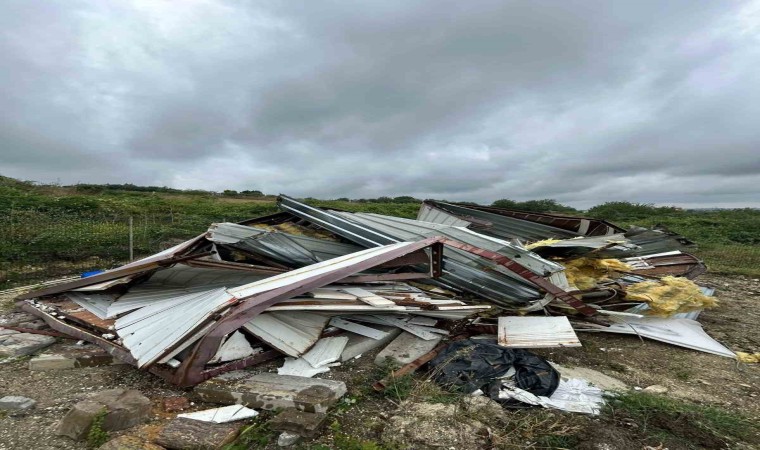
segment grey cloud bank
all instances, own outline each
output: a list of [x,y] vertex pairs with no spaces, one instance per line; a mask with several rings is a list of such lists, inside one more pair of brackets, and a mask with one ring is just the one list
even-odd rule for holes
[[34,2],[9,0],[0,3],[0,174],[39,181],[132,183],[208,189],[250,189],[326,198],[406,195],[487,202],[500,198],[552,198],[581,208],[613,199],[694,206],[760,207],[760,82],[760,2],[627,1],[501,2],[256,2],[203,0],[107,2],[68,1]]

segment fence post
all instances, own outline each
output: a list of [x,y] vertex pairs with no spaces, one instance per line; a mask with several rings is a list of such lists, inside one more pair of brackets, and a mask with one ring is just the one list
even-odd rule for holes
[[133,216],[129,216],[129,261],[132,262],[134,258],[134,252],[133,223]]

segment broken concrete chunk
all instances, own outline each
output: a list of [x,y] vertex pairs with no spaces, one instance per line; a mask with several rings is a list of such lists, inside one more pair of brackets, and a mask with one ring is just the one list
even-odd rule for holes
[[269,427],[274,430],[291,432],[304,437],[311,437],[315,436],[328,417],[325,413],[310,413],[297,410],[293,408],[289,408],[279,414],[268,422]]
[[389,363],[397,365],[405,365],[428,353],[436,347],[442,338],[439,335],[436,339],[430,340],[425,340],[406,332],[404,332],[395,339],[378,354],[375,360],[376,365],[384,365]]
[[616,378],[607,375],[593,369],[582,367],[566,367],[555,363],[549,362],[560,374],[563,379],[570,379],[574,378],[583,379],[587,381],[591,384],[605,391],[624,391],[629,388],[624,382]]
[[13,411],[24,411],[28,410],[32,408],[36,405],[36,401],[30,398],[25,397],[21,396],[7,396],[0,398],[0,410]]
[[0,326],[16,326],[23,322],[35,321],[38,318],[28,313],[20,312],[11,312],[1,315],[0,316]]
[[149,399],[136,390],[112,389],[97,393],[91,397],[76,404],[64,417],[58,425],[57,434],[69,437],[76,440],[81,440],[87,435],[95,417],[105,409],[106,413],[101,428],[106,431],[116,431],[132,427],[147,420],[150,416],[151,404]]
[[15,333],[11,334],[0,335],[0,356],[22,356],[31,354],[56,342],[55,338],[50,336],[27,333]]
[[4,328],[0,328],[0,336],[3,336],[13,334],[18,334],[19,332],[15,330],[6,329]]
[[160,431],[156,439],[156,443],[167,448],[176,449],[211,450],[219,449],[235,440],[240,432],[241,424],[203,422],[196,420],[181,418],[177,418],[173,420]]
[[98,448],[98,450],[165,450],[165,448],[134,436],[121,436],[107,442]]
[[664,394],[668,392],[668,388],[664,386],[660,385],[651,385],[643,389],[643,393],[644,392],[652,394]]
[[49,327],[43,320],[39,319],[29,321],[21,322],[16,326],[22,328],[34,330],[41,330]]
[[301,437],[297,434],[285,431],[280,434],[277,441],[277,445],[280,447],[285,447],[290,446],[295,444],[299,441]]
[[345,382],[330,380],[314,379],[302,377],[269,373],[250,375],[238,372],[231,372],[202,383],[195,387],[194,394],[200,401],[222,404],[241,404],[251,408],[269,410],[291,408],[309,412],[325,412],[347,392]]
[[115,364],[123,364],[123,362],[115,358],[103,350],[95,346],[65,346],[55,350],[55,353],[43,353],[31,359],[29,363],[29,370],[35,371],[54,370],[62,370],[85,367],[94,367],[105,366]]
[[378,348],[386,345],[398,336],[401,332],[399,328],[388,326],[378,325],[374,327],[386,333],[386,335],[381,339],[377,340],[369,337],[357,335],[352,333],[348,335],[349,340],[345,348],[341,354],[341,361],[345,362],[358,356]]

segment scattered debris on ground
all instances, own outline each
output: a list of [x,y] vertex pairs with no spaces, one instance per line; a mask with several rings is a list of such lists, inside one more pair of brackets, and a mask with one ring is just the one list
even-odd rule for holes
[[[649,427],[689,440],[699,438],[718,446],[760,443],[751,417],[758,414],[756,367],[743,365],[757,357],[758,335],[721,334],[719,326],[726,298],[715,298],[717,283],[700,286],[692,280],[705,272],[705,265],[687,252],[695,243],[666,229],[624,229],[606,221],[425,201],[416,220],[315,208],[281,195],[279,213],[238,223],[212,223],[207,233],[152,256],[109,271],[47,284],[29,292],[14,290],[20,310],[0,316],[0,379],[6,379],[0,400],[0,444],[34,447],[41,437],[14,433],[2,422],[34,420],[62,437],[49,439],[49,448],[77,448],[77,441],[93,448],[278,448],[308,443],[333,448],[630,448],[630,444],[681,448],[673,438],[654,439]],[[747,415],[698,408],[686,415],[701,424],[690,434],[670,423],[670,417],[689,409],[658,397],[713,403],[716,397],[693,395],[721,382],[704,375],[709,369],[746,371],[731,377],[748,381],[718,388],[739,390]],[[32,391],[10,380],[16,377],[37,382],[68,383],[61,393]],[[692,364],[656,366],[660,352],[705,363],[697,380]],[[601,425],[619,432],[616,436],[598,433],[596,443],[582,432]],[[636,402],[648,402],[658,420],[649,424]],[[686,348],[676,350],[652,341]]]

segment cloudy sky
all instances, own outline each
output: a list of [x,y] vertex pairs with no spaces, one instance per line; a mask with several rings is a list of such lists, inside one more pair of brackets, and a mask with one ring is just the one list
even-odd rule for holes
[[672,0],[570,1],[460,1],[292,2],[197,0],[77,1],[1,0],[0,9],[0,167],[2,175],[43,182],[97,182],[163,185],[180,188],[259,190],[325,198],[397,195],[489,202],[498,199],[553,198],[580,208],[613,200],[696,206],[760,206],[760,2]]

